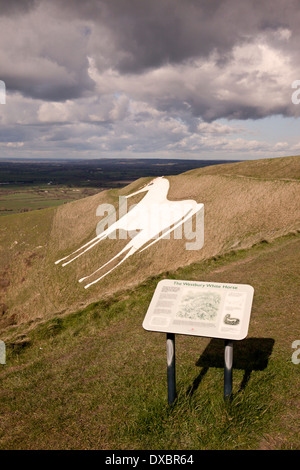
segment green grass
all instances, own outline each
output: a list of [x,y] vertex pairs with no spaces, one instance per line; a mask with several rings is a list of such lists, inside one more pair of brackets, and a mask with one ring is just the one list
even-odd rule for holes
[[30,188],[18,185],[10,185],[6,187],[0,187],[0,216],[10,215],[22,212],[26,212],[43,209],[50,207],[55,207],[68,202],[99,192],[99,189],[94,188],[71,188],[62,186],[50,185],[31,185]]
[[[272,243],[261,243],[248,250],[237,251],[149,279],[132,291],[121,292],[106,300],[101,300],[71,315],[56,317],[44,323],[15,327],[6,333],[5,339],[8,348],[7,365],[0,368],[0,449],[7,449],[213,449],[299,449],[299,378],[300,366],[291,362],[291,343],[300,336],[297,320],[298,297],[296,286],[299,262],[299,235],[284,237]],[[167,403],[165,335],[143,331],[142,322],[158,281],[163,277],[224,282],[250,283],[256,289],[248,338],[235,345],[233,388],[233,401],[225,404],[223,396],[222,340],[176,335],[177,400],[171,408]]]

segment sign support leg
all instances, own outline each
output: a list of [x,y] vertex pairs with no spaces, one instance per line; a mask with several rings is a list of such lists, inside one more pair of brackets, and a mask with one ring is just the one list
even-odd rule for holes
[[168,402],[171,406],[173,404],[176,398],[176,385],[175,362],[175,334],[171,333],[167,333],[167,372],[168,394]]
[[231,399],[232,391],[232,373],[233,367],[232,369],[233,363],[233,341],[229,340],[225,340],[224,361],[224,398],[225,400],[229,400]]

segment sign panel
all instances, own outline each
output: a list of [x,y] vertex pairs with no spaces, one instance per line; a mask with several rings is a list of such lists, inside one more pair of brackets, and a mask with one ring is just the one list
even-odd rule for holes
[[254,292],[253,286],[243,284],[230,284],[207,282],[199,282],[167,279],[159,282],[154,293],[143,323],[143,329],[150,331],[219,338],[237,340],[243,339],[247,336]]

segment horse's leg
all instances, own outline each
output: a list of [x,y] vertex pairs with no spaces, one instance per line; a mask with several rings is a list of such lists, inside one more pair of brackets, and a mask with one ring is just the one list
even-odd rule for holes
[[[99,278],[94,281],[90,283],[83,287],[86,289],[92,285],[98,282],[103,278],[109,274],[115,269],[119,266],[130,256],[137,250],[135,247],[132,247],[129,253],[127,253],[125,257],[115,266],[112,268]],[[123,252],[120,252],[115,258],[121,254]],[[100,269],[105,266],[105,265],[100,268],[98,269]],[[87,278],[84,278],[81,280],[85,279]],[[123,249],[122,251],[124,251]],[[108,264],[107,262],[106,264]],[[97,272],[96,270],[95,272]],[[88,277],[90,277],[89,275]]]
[[100,238],[97,237],[92,241],[96,240],[96,241],[83,251],[76,256],[70,260],[62,264],[63,267],[67,265],[75,260],[81,256],[95,246],[101,241],[107,237],[107,235],[104,236]]
[[[121,264],[129,257],[135,253],[143,244],[147,243],[147,240],[139,246],[132,246],[130,250],[122,260],[118,264],[108,271],[103,275],[94,281],[86,285],[85,289],[98,282],[102,279],[109,274]],[[157,242],[157,241],[176,229],[180,224],[182,224],[196,213],[198,212],[197,209],[191,209],[185,216],[176,223],[175,223],[173,228],[162,234],[162,236],[152,242],[140,251],[141,252],[148,248],[153,244]],[[78,282],[81,282],[89,277],[93,275],[103,268],[127,250],[129,249],[128,244],[127,244],[124,249],[119,252],[116,256],[102,266],[89,276],[83,278]]]
[[99,235],[82,246],[70,254],[65,257],[61,259],[56,261],[55,264],[58,264],[63,261],[67,259],[80,251],[91,244],[91,243],[96,242],[94,241],[98,239],[103,240],[101,239],[106,238],[101,234]]
[[173,231],[178,227],[183,224],[188,220],[195,214],[199,211],[196,209],[191,209],[179,222],[175,223],[175,224],[172,228],[165,232],[159,237],[153,241],[145,247],[139,252],[141,252],[145,250]]
[[55,262],[55,264],[57,264],[67,259],[85,248],[89,247],[83,251],[78,255],[73,258],[69,261],[63,264],[62,266],[65,266],[73,261],[92,248],[101,241],[107,237],[111,233],[115,230],[119,228],[118,220],[117,222],[113,224],[109,227],[103,232],[95,237],[95,238],[91,240],[69,255]]
[[126,251],[129,250],[128,243],[120,252],[107,262],[91,274],[80,279],[79,282],[81,282],[97,273],[99,271],[109,264],[114,260],[117,258]]

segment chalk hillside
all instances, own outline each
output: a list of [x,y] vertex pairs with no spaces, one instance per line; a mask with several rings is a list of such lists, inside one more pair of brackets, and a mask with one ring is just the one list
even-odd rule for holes
[[[172,272],[178,268],[232,251],[250,247],[262,241],[268,242],[287,234],[299,231],[299,194],[300,156],[266,159],[211,166],[168,177],[170,184],[168,199],[175,201],[191,199],[204,204],[204,247],[199,250],[186,250],[186,238],[161,240],[142,253],[136,253],[99,282],[87,289],[77,280],[93,272],[119,252],[129,240],[104,240],[75,261],[64,267],[56,265],[55,261],[71,253],[96,236],[96,228],[101,218],[95,214],[100,204],[111,204],[118,209],[119,196],[134,193],[153,178],[142,178],[119,190],[110,190],[54,208],[2,217],[0,229],[0,331],[17,324],[38,321],[75,311],[121,290],[133,289],[148,278],[164,272]],[[129,206],[140,201],[146,194],[142,193],[128,200]]]

